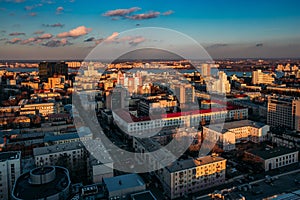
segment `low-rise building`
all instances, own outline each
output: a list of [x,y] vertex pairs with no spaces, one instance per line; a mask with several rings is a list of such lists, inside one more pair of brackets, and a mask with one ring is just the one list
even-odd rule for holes
[[272,170],[278,168],[292,164],[298,162],[298,155],[299,151],[294,149],[289,149],[281,147],[276,147],[278,148],[271,148],[259,149],[247,151],[245,151],[244,159],[255,163],[260,163],[263,169],[266,171]]
[[264,141],[267,139],[267,135],[270,129],[269,125],[266,125],[262,123],[256,122],[249,120],[240,120],[242,121],[237,121],[229,122],[222,124],[215,124],[208,126],[204,126],[203,129],[203,135],[208,136],[216,137],[216,140],[219,147],[226,151],[234,150],[235,148],[235,144],[244,141],[251,141],[257,143]]
[[127,175],[122,175],[109,178],[103,178],[104,186],[108,194],[107,197],[109,200],[118,199],[128,199],[128,196],[133,193],[144,191],[146,190],[146,186],[142,178],[137,174],[125,174]]
[[52,146],[33,148],[33,152],[35,163],[36,166],[53,165],[67,165],[73,171],[71,172],[76,171],[83,167],[86,167],[86,158],[87,154],[83,144],[80,142],[70,142],[72,143],[68,143],[53,145]]
[[21,175],[17,180],[14,186],[12,193],[12,199],[15,200],[40,199],[63,200],[68,199],[70,195],[70,187],[71,183],[68,170],[66,168],[54,166],[46,166],[44,167],[36,168],[32,170]]

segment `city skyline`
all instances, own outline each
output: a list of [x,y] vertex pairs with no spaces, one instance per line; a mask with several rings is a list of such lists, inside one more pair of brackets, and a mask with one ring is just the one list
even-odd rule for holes
[[[155,39],[143,34],[125,37],[118,37],[122,32],[132,29],[150,27],[160,27],[177,31],[190,37],[202,45],[213,59],[224,58],[295,58],[299,57],[298,51],[300,50],[299,29],[298,23],[300,15],[297,11],[300,2],[294,0],[273,2],[269,1],[245,1],[241,2],[231,1],[216,1],[212,2],[196,1],[185,3],[178,1],[167,2],[163,5],[157,1],[146,2],[136,1],[126,1],[102,2],[92,1],[88,3],[73,0],[64,2],[23,0],[0,0],[1,17],[3,21],[0,26],[0,53],[0,60],[17,60],[84,59],[91,50],[99,43],[109,46],[121,44],[128,49],[141,45],[149,45],[156,42]],[[173,44],[187,50],[190,48],[178,42]]]

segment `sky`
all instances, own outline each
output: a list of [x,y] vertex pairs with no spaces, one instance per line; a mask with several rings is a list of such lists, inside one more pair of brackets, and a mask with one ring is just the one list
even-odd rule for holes
[[110,54],[114,54],[112,48],[122,48],[128,50],[151,46],[153,42],[157,48],[157,43],[166,44],[165,37],[160,37],[160,33],[152,35],[146,34],[145,27],[157,27],[168,29],[169,46],[175,46],[185,51],[189,51],[190,46],[182,42],[176,35],[181,34],[200,44],[213,59],[226,58],[299,58],[300,46],[300,0],[247,0],[243,1],[237,0],[191,0],[187,1],[173,0],[91,0],[87,1],[79,0],[0,0],[0,60],[20,60],[24,59],[31,60],[56,60],[83,59],[98,45],[109,49]]

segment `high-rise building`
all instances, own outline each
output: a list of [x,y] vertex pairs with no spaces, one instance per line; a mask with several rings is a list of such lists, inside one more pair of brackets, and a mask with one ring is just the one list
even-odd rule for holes
[[120,85],[117,85],[107,96],[106,103],[106,107],[109,109],[113,110],[123,108],[125,108],[128,103],[126,97],[127,99],[128,93],[128,92],[126,88]]
[[268,124],[272,126],[276,126],[280,125],[290,129],[300,131],[300,99],[289,98],[285,98],[269,97],[268,102],[267,124]]
[[231,89],[231,87],[230,83],[227,79],[227,76],[225,72],[221,71],[219,71],[217,79],[211,79],[207,80],[207,90],[211,93],[216,93],[223,94],[230,93]]
[[68,65],[64,62],[41,62],[39,65],[39,74],[40,80],[44,82],[48,82],[48,78],[51,77],[53,77],[55,75],[62,75],[66,77],[67,79],[68,75]]
[[273,78],[271,74],[266,74],[261,71],[261,70],[257,70],[252,72],[252,82],[254,85],[261,84],[273,84],[274,80],[275,80],[274,77]]
[[4,153],[0,153],[0,199],[5,200],[6,200],[10,199],[10,195],[11,193],[16,180],[20,175],[21,173],[21,152],[2,152]]
[[195,94],[194,87],[190,84],[180,84],[175,86],[175,95],[177,98],[181,107],[185,105],[186,104],[194,103],[195,101]]
[[210,65],[205,63],[206,64],[202,64],[201,69],[201,73],[202,77],[207,78],[205,77],[210,77],[211,75],[211,66]]

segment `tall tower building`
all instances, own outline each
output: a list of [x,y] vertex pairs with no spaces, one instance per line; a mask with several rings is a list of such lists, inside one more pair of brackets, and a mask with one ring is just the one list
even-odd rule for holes
[[231,87],[230,83],[227,79],[227,76],[225,72],[221,71],[219,71],[218,76],[219,77],[215,79],[211,79],[207,81],[207,89],[209,92],[223,94],[230,93],[231,89]]
[[5,200],[6,200],[10,199],[10,195],[13,189],[16,179],[20,176],[21,172],[21,152],[2,152],[4,153],[0,153],[0,199]]
[[194,103],[195,96],[194,87],[190,84],[180,84],[175,86],[175,94],[178,100],[181,107],[184,107],[185,104],[189,104]]
[[269,97],[268,102],[267,124],[268,124],[272,126],[276,126],[281,125],[290,129],[300,131],[300,100],[298,99],[286,98],[279,98]]
[[52,77],[55,75],[64,75],[67,79],[68,75],[68,65],[64,62],[42,62],[40,63],[39,64],[39,74],[40,80],[44,82],[48,82],[48,78],[51,77]]

